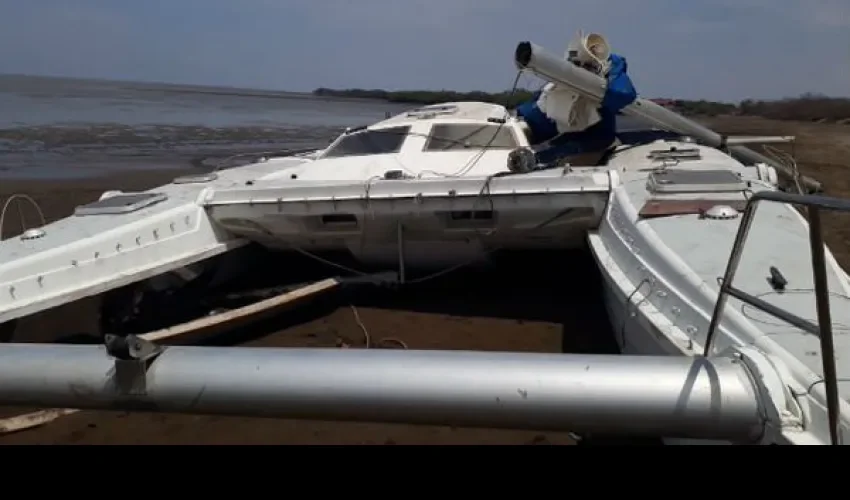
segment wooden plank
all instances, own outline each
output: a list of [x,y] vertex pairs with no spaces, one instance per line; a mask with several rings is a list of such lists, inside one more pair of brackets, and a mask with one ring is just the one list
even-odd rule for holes
[[232,328],[262,319],[278,312],[285,307],[293,305],[298,302],[323,292],[329,291],[339,285],[340,281],[334,278],[329,278],[240,308],[201,318],[184,323],[140,335],[143,339],[155,342],[190,334],[201,334],[208,335],[214,332]]
[[69,415],[81,411],[74,409],[48,409],[7,418],[0,420],[0,435],[8,434],[41,426],[51,422],[63,416]]
[[[329,278],[240,308],[209,316],[140,335],[138,336],[150,341],[161,341],[191,334],[200,335],[208,335],[254,322],[278,312],[282,309],[323,292],[330,291],[339,285],[340,281],[334,278]],[[0,435],[11,433],[42,426],[64,416],[76,413],[81,410],[71,409],[47,409],[0,420]]]
[[701,214],[710,208],[717,205],[727,205],[739,211],[743,211],[746,207],[746,200],[721,200],[701,199],[679,200],[667,200],[651,199],[646,202],[639,212],[640,218],[648,218],[675,215],[682,215]]

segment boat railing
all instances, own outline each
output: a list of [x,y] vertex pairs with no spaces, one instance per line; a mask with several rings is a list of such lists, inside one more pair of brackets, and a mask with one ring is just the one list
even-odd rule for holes
[[[850,200],[825,196],[787,193],[779,191],[761,191],[753,194],[749,199],[732,248],[708,330],[703,355],[709,356],[713,338],[729,296],[736,298],[794,326],[819,337],[827,402],[827,410],[831,444],[840,444],[838,383],[835,361],[835,354],[830,305],[830,301],[821,218],[821,209],[845,212],[850,212]],[[811,322],[743,291],[733,286],[733,280],[741,259],[743,248],[753,222],[757,207],[763,201],[806,206],[808,214],[810,242],[817,314],[817,325]]]

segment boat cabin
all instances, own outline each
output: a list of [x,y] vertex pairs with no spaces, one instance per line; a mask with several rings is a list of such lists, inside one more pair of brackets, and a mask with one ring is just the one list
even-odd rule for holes
[[328,180],[385,178],[389,179],[458,176],[486,176],[506,170],[508,154],[516,148],[529,145],[523,130],[523,123],[511,115],[504,106],[479,102],[455,102],[421,107],[404,112],[372,125],[347,129],[298,174],[298,178],[304,180]]

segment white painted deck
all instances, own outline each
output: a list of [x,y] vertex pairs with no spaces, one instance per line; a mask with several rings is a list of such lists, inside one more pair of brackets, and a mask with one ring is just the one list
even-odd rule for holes
[[[218,179],[206,183],[188,184],[169,184],[146,191],[167,194],[168,199],[164,201],[128,214],[100,216],[70,217],[58,220],[43,227],[47,234],[43,238],[32,240],[25,244],[14,244],[19,238],[11,238],[0,243],[0,262],[5,263],[17,258],[34,257],[41,253],[62,247],[66,249],[76,240],[100,236],[113,230],[123,227],[130,222],[190,204],[196,204],[202,191],[209,188],[216,189],[243,186],[246,181],[259,178],[291,165],[301,164],[303,160],[281,158],[240,168],[228,169],[217,172]],[[0,263],[0,281],[6,276]]]
[[[709,322],[741,218],[726,220],[703,219],[698,215],[671,215],[640,220],[638,213],[649,198],[744,200],[744,193],[719,193],[653,194],[647,190],[647,181],[651,170],[662,165],[646,157],[651,150],[666,149],[673,145],[681,149],[699,147],[694,144],[659,141],[652,144],[630,148],[624,145],[609,164],[617,170],[622,183],[612,191],[609,211],[599,231],[590,235],[590,242],[610,286],[623,302],[631,294],[631,311],[642,311],[640,317],[651,320],[655,330],[636,328],[633,314],[615,314],[633,324],[626,330],[624,352],[643,354],[701,354]],[[808,225],[792,206],[761,201],[746,243],[734,282],[735,287],[817,324]],[[819,339],[730,296],[713,345],[715,352],[731,345],[751,345],[784,362],[792,374],[794,392],[811,394],[816,405],[825,407]],[[850,289],[846,275],[827,250],[828,277],[831,294],[831,307],[841,398],[850,399]],[[730,169],[750,181],[752,191],[771,188],[757,179],[756,168],[744,166],[716,149],[699,146],[703,161],[684,161],[668,168],[702,170]],[[788,281],[785,293],[774,292],[768,281],[771,266],[776,267]],[[841,409],[847,426],[849,406]]]
[[202,201],[211,189],[243,185],[250,180],[304,161],[293,158],[279,158],[245,167],[219,171],[217,179],[197,184],[169,184],[149,191],[168,195],[166,200],[129,213],[73,216],[43,226],[44,236],[26,241],[16,236],[0,242],[0,322],[7,321],[155,275],[170,271],[221,253],[244,242],[216,227],[208,218]]

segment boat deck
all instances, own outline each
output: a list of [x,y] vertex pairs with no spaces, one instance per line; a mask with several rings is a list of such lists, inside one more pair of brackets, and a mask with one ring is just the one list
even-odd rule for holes
[[[273,173],[290,164],[294,164],[293,159],[282,158],[239,168],[223,170],[216,173],[217,178],[208,182],[177,184],[169,184],[146,191],[166,194],[167,198],[162,201],[129,213],[85,217],[85,223],[81,224],[79,217],[67,217],[50,223],[42,227],[45,232],[45,236],[23,242],[18,238],[12,238],[0,242],[0,263],[18,259],[70,245],[77,241],[100,235],[125,226],[131,222],[156,213],[160,213],[196,202],[202,191],[209,188],[231,188],[244,185],[246,181]],[[5,273],[0,264],[0,278]]]
[[146,196],[138,193],[119,193],[102,201],[77,207],[92,213],[68,217],[38,228],[35,233],[0,241],[0,323],[192,264],[240,245],[245,242],[219,229],[209,220],[202,199],[206,190],[240,186],[251,180],[303,161],[297,158],[279,158],[236,169],[222,170],[212,177],[203,175],[146,191],[148,196],[159,195],[159,200],[134,210],[131,201],[139,201]]
[[[646,256],[649,267],[668,268],[658,275],[672,277],[667,285],[680,290],[702,313],[702,321],[692,321],[688,332],[697,344],[702,344],[738,229],[742,217],[720,220],[701,217],[694,200],[713,200],[708,205],[726,204],[742,211],[746,202],[745,191],[654,194],[648,188],[649,173],[660,164],[648,158],[646,147],[622,151],[610,164],[618,168],[623,187],[614,196],[629,201],[636,212],[644,211],[647,217],[637,217],[635,227],[646,236],[655,236],[675,257],[665,264],[663,255],[654,264],[650,255]],[[761,202],[747,238],[734,282],[735,287],[778,307],[817,324],[817,319],[808,229],[805,219],[791,206],[769,202]],[[783,359],[795,371],[803,387],[821,381],[823,372],[818,338],[730,296],[714,345],[720,348],[731,343],[752,344]],[[841,383],[841,397],[846,400],[850,395],[850,292],[847,275],[827,250],[827,268],[838,377],[849,381]],[[745,180],[752,180],[751,190],[766,189],[757,179],[756,167],[743,167],[731,158],[712,148],[700,148],[701,162],[685,162],[668,168],[713,171],[724,169],[742,174]],[[777,291],[770,285],[771,268],[778,270],[787,282],[785,291]],[[690,283],[695,286],[687,293],[687,275],[692,272]],[[694,148],[693,144],[677,143],[679,149]],[[669,143],[659,143],[655,148],[668,149]],[[668,301],[668,309],[682,310]],[[659,200],[655,206],[646,204],[652,200]]]

